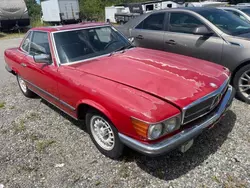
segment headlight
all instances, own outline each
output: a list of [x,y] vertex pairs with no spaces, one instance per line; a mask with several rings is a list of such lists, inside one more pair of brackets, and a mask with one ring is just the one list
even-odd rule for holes
[[148,130],[148,136],[150,139],[154,139],[159,138],[160,135],[162,134],[163,126],[162,124],[154,124],[156,125],[151,125]]
[[166,120],[160,123],[154,124],[149,126],[148,133],[148,137],[151,141],[152,140],[156,139],[167,134],[175,131],[179,129],[180,127],[180,115],[173,117]]
[[181,122],[181,118],[180,114],[176,116],[175,116],[158,123],[152,124],[133,118],[131,118],[131,122],[132,122],[134,128],[138,135],[145,139],[154,140],[160,138],[160,137],[173,132],[179,129],[180,127]]

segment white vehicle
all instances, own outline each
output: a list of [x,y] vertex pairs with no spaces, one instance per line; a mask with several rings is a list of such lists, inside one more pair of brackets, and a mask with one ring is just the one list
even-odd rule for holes
[[118,23],[122,24],[127,22],[127,21],[136,17],[142,14],[157,10],[159,10],[169,8],[174,8],[181,7],[184,2],[183,0],[178,0],[179,4],[175,2],[175,0],[170,1],[166,0],[158,0],[154,1],[149,1],[137,3],[126,3],[113,6],[109,7],[105,7],[105,20],[114,23]]
[[78,0],[43,0],[45,1],[41,1],[42,13],[42,19],[44,22],[53,23],[74,23],[78,22],[80,18],[79,15],[79,4]]
[[30,25],[30,19],[29,17],[27,8],[25,3],[24,0],[1,0],[0,3],[0,29],[17,29],[21,27],[25,27]]
[[228,4],[228,2],[224,2],[210,1],[205,1],[201,2],[187,2],[185,3],[185,7],[215,7],[224,6]]

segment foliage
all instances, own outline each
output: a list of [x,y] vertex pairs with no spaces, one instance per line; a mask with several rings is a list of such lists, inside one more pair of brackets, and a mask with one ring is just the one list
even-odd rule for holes
[[41,6],[35,2],[37,1],[35,0],[25,0],[26,5],[29,13],[29,15],[31,18],[40,17],[41,13]]

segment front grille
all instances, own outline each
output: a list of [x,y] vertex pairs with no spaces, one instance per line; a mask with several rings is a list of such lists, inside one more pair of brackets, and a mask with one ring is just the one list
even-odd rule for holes
[[182,124],[186,124],[199,118],[207,114],[217,107],[228,87],[228,82],[224,84],[222,84],[224,85],[215,92],[216,93],[211,94],[211,96],[207,96],[200,102],[196,104],[191,105],[185,109],[184,108],[183,114],[184,112]]
[[183,122],[184,124],[196,119],[208,113],[214,109],[214,107],[216,107],[220,100],[219,101],[219,96],[216,95],[198,104],[191,107],[186,110]]

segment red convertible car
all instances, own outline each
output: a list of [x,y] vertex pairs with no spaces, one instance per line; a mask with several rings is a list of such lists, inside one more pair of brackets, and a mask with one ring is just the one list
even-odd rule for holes
[[40,96],[77,120],[85,120],[91,139],[99,150],[105,155],[111,158],[118,158],[122,153],[125,145],[144,154],[152,156],[163,154],[175,148],[180,148],[183,152],[190,148],[195,137],[201,133],[204,129],[209,128],[219,121],[230,106],[234,96],[234,89],[229,85],[230,73],[227,68],[206,61],[175,54],[153,50],[133,47],[126,38],[110,25],[101,23],[82,24],[62,26],[34,28],[28,31],[19,47],[5,50],[6,69],[17,77],[17,81],[23,94],[27,97]]

